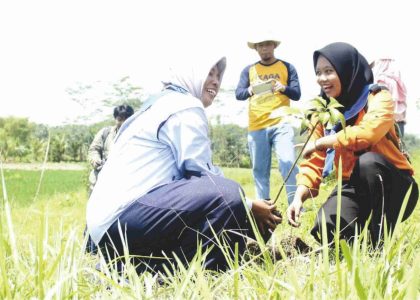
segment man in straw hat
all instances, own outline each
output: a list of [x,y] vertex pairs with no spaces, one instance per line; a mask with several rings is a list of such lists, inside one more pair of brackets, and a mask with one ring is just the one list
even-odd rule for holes
[[[280,43],[272,34],[266,35],[248,42],[248,47],[256,50],[260,58],[258,62],[249,65],[242,71],[236,91],[237,100],[249,100],[249,116],[248,141],[256,190],[256,198],[270,200],[270,183],[271,153],[273,145],[279,164],[279,169],[283,178],[286,179],[295,159],[293,140],[294,136],[294,129],[289,123],[281,122],[281,118],[270,118],[271,112],[279,107],[290,105],[290,99],[299,101],[301,94],[297,72],[293,65],[275,57],[274,51]],[[293,199],[296,188],[296,179],[297,169],[293,169],[286,183],[286,188],[289,205]]]

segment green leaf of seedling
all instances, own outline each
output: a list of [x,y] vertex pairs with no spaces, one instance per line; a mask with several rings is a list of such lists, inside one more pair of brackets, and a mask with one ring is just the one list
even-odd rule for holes
[[346,133],[346,121],[343,114],[340,114],[339,119],[340,122],[342,126],[344,133]]
[[335,98],[331,97],[329,98],[330,102],[328,105],[328,108],[337,108],[344,107],[343,105],[338,102]]
[[340,122],[342,126],[344,131],[345,131],[346,123],[344,116],[341,112],[334,108],[330,108],[329,110],[329,112],[330,110],[331,120],[334,125],[338,123],[336,122]]
[[330,115],[328,111],[324,111],[319,114],[319,118],[320,122],[324,125],[328,123],[330,119]]
[[316,101],[311,101],[311,103],[309,105],[309,110],[316,112],[321,112],[325,110],[325,106],[323,106],[320,102]]
[[335,125],[339,120],[339,116],[340,112],[336,109],[334,108],[330,108],[328,109],[330,116],[330,120],[328,121],[332,124],[330,125]]
[[317,109],[311,108],[313,109],[307,109],[305,112],[305,118],[310,120],[313,114],[318,112],[315,110]]
[[301,124],[299,135],[302,135],[307,131],[308,127],[304,125],[303,121]]
[[320,105],[324,108],[327,108],[327,101],[321,97],[319,96],[317,97],[316,97],[312,100],[316,103]]
[[327,104],[326,100],[320,97],[316,97],[308,102],[307,109],[308,110],[320,112],[325,110],[327,108]]
[[307,130],[311,127],[311,122],[307,119],[302,119],[301,123],[300,134],[301,135]]

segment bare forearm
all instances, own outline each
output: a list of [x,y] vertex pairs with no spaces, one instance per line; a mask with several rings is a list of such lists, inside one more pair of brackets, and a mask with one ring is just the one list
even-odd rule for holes
[[314,148],[318,151],[325,150],[329,148],[332,148],[337,141],[337,137],[334,133],[333,135],[324,136],[314,141]]
[[303,202],[302,203],[307,199],[308,199],[310,195],[309,188],[304,185],[298,185],[298,186],[295,193],[295,199],[298,199]]

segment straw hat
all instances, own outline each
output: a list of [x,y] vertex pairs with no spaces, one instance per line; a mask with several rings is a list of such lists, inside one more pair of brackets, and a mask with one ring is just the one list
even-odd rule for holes
[[265,33],[256,38],[252,39],[251,40],[247,42],[248,47],[252,49],[256,49],[256,44],[268,41],[271,41],[275,43],[275,49],[280,43],[280,41],[274,37],[275,36],[271,33]]

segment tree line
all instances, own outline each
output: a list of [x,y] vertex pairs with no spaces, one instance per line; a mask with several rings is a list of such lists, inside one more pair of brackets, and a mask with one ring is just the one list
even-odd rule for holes
[[[112,125],[114,121],[110,119],[90,125],[76,125],[48,126],[31,122],[27,118],[11,117],[0,118],[0,153],[2,162],[40,162],[44,160],[48,146],[48,152],[47,161],[52,162],[86,162],[88,149],[96,133],[103,127],[108,125]],[[212,141],[212,147],[214,163],[221,166],[234,167],[250,167],[250,162],[247,144],[246,129],[234,124],[217,124],[210,127],[210,134]]]
[[[47,162],[83,162],[87,161],[87,157],[88,149],[96,133],[103,127],[114,123],[112,118],[90,125],[81,125],[73,124],[58,126],[48,126],[31,122],[27,118],[11,117],[0,118],[0,157],[3,162],[40,162],[44,160],[48,146]],[[216,124],[210,126],[210,136],[212,143],[213,159],[213,163],[220,166],[229,167],[238,167],[249,168],[251,165],[247,143],[247,129],[234,124]],[[417,136],[407,133],[404,137],[404,141],[409,151],[412,152],[419,147],[420,141]],[[296,138],[297,142],[303,138],[298,135]]]

